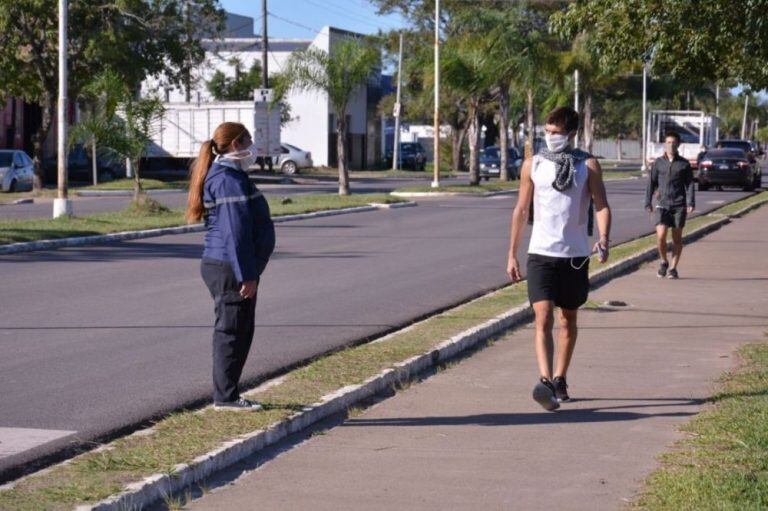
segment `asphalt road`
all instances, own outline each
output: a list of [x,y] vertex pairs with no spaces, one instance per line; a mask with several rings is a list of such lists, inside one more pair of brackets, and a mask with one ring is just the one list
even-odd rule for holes
[[[388,193],[398,188],[428,184],[430,180],[422,178],[365,178],[351,180],[352,193]],[[74,214],[79,216],[100,213],[124,210],[132,198],[127,196],[121,197],[81,197],[72,193]],[[338,184],[331,180],[305,184],[258,184],[259,188],[268,196],[272,195],[279,196],[305,194],[338,193]],[[34,203],[20,204],[0,204],[0,219],[16,219],[51,218],[53,199],[36,199]],[[181,208],[186,206],[187,192],[149,191],[149,195],[170,208]],[[443,178],[442,183],[465,182],[467,178]]]
[[[198,274],[202,234],[194,233],[88,247],[36,252],[0,257],[0,410],[0,442],[4,431],[29,436],[26,430],[40,431],[42,440],[31,441],[25,451],[4,456],[0,445],[0,473],[62,449],[76,439],[90,440],[210,396],[212,303]],[[373,336],[507,282],[505,271],[510,211],[516,196],[500,196],[492,198],[459,198],[422,200],[418,207],[353,214],[277,224],[278,248],[263,278],[258,305],[255,341],[243,375],[248,381],[342,345]],[[641,208],[644,180],[626,180],[607,183],[614,216],[614,244],[652,231],[651,221]],[[698,193],[699,210],[703,212],[749,194],[735,191]],[[59,432],[46,437],[42,430]]]

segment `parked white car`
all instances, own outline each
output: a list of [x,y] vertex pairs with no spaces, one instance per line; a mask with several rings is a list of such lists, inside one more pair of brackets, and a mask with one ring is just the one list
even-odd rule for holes
[[284,174],[293,174],[298,173],[299,169],[313,167],[313,162],[311,157],[311,153],[294,146],[286,143],[281,143],[281,153],[273,164],[279,167]]
[[34,165],[32,160],[24,151],[18,150],[0,150],[0,191],[9,192],[13,192],[27,190],[32,190],[33,186],[34,170]]

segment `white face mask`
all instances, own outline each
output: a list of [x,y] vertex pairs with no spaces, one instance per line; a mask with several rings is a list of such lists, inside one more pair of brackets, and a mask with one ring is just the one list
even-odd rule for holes
[[226,154],[222,156],[222,158],[234,162],[241,170],[246,171],[255,164],[257,158],[256,153],[256,147],[254,143],[246,149]]
[[568,147],[569,143],[569,136],[564,134],[553,134],[545,133],[545,140],[548,150],[555,153],[560,152],[564,150]]

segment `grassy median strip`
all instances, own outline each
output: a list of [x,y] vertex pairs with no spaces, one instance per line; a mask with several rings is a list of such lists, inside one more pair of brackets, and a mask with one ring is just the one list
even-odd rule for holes
[[[125,191],[131,191],[134,187],[134,180],[129,178],[102,182],[96,185],[91,185],[79,188],[73,189],[73,191],[95,191],[99,190],[106,191],[114,190]],[[177,190],[186,190],[188,186],[188,180],[164,181],[162,180],[142,178],[141,181],[143,190],[166,190],[170,189]]]
[[[141,230],[185,225],[182,210],[157,211],[152,213],[128,209],[124,211],[54,219],[0,220],[0,245],[18,242],[23,242]],[[273,216],[278,216],[360,206],[372,203],[394,203],[404,201],[385,194],[361,194],[346,196],[340,196],[333,194],[319,194],[317,195],[298,195],[290,197],[290,202],[284,204],[282,199],[275,197],[267,197]]]
[[634,507],[651,510],[687,509],[710,510],[749,510],[768,509],[768,385],[768,343],[745,345],[739,352],[743,364],[739,369],[722,377],[722,388],[711,400],[713,407],[703,412],[681,429],[690,436],[677,444],[673,452],[662,456],[662,467],[648,478],[644,492]]
[[459,193],[482,194],[491,192],[508,191],[517,190],[519,187],[519,181],[511,181],[507,182],[495,180],[482,182],[478,185],[460,184],[453,184],[441,186],[437,188],[432,188],[429,184],[418,186],[412,186],[400,188],[395,190],[396,193]]
[[[0,510],[71,509],[75,504],[99,501],[120,491],[127,484],[157,473],[172,474],[176,464],[186,463],[228,441],[286,419],[306,406],[317,402],[330,393],[347,386],[361,383],[398,363],[427,352],[454,336],[525,303],[527,299],[526,283],[522,282],[436,315],[407,329],[392,334],[380,342],[373,342],[343,350],[320,358],[287,374],[275,386],[245,394],[264,403],[265,410],[254,413],[220,413],[208,408],[198,411],[184,411],[173,414],[157,422],[149,434],[135,435],[116,440],[101,450],[84,454],[68,463],[20,480],[12,489],[0,491]],[[616,247],[612,250],[612,259],[617,260],[652,247],[655,243],[654,236],[647,236]],[[705,216],[689,221],[688,230],[717,221],[718,216]],[[593,272],[601,266],[593,264]]]
[[[492,192],[508,191],[517,190],[519,187],[519,180],[505,182],[505,181],[494,180],[492,181],[481,181],[479,185],[459,184],[454,184],[432,188],[429,184],[418,186],[412,186],[400,188],[394,191],[397,193],[430,193],[434,192],[463,193],[482,194]],[[609,180],[624,179],[633,177],[637,177],[641,175],[640,171],[608,171],[603,173],[604,179]]]

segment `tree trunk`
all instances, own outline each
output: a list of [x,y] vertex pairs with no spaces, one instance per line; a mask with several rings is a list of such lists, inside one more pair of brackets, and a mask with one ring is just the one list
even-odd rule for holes
[[592,109],[592,92],[585,93],[584,116],[584,147],[585,151],[591,154],[593,147],[593,132]]
[[452,154],[452,170],[457,171],[462,170],[462,154],[463,144],[466,134],[466,128],[464,127],[459,128],[453,127],[451,132]]
[[500,117],[499,122],[500,167],[500,181],[509,181],[510,179],[508,168],[508,126],[509,104],[509,93],[507,87],[501,87],[499,98],[499,113]]
[[479,153],[478,149],[480,137],[479,108],[479,101],[473,97],[470,101],[468,116],[469,125],[467,132],[468,136],[470,156],[469,161],[469,185],[474,186],[479,185]]
[[133,198],[134,202],[138,202],[142,197],[144,193],[141,183],[140,174],[140,158],[131,159],[134,170],[134,187],[133,191],[134,193]]
[[339,176],[339,195],[350,195],[349,181],[346,157],[346,137],[347,131],[346,120],[344,114],[345,108],[340,116],[337,113],[336,129],[337,127],[337,156]]
[[33,154],[34,170],[33,189],[34,193],[38,194],[42,188],[43,184],[44,172],[42,165],[43,159],[43,145],[49,134],[52,123],[52,114],[54,106],[54,98],[53,94],[46,92],[40,105],[42,110],[42,117],[40,125],[32,140],[33,144]]
[[622,156],[622,140],[620,135],[617,135],[617,159],[618,161],[622,161],[623,157]]
[[527,108],[526,127],[527,135],[525,145],[525,158],[531,158],[534,153],[535,130],[534,117],[534,94],[533,89],[527,89]]

